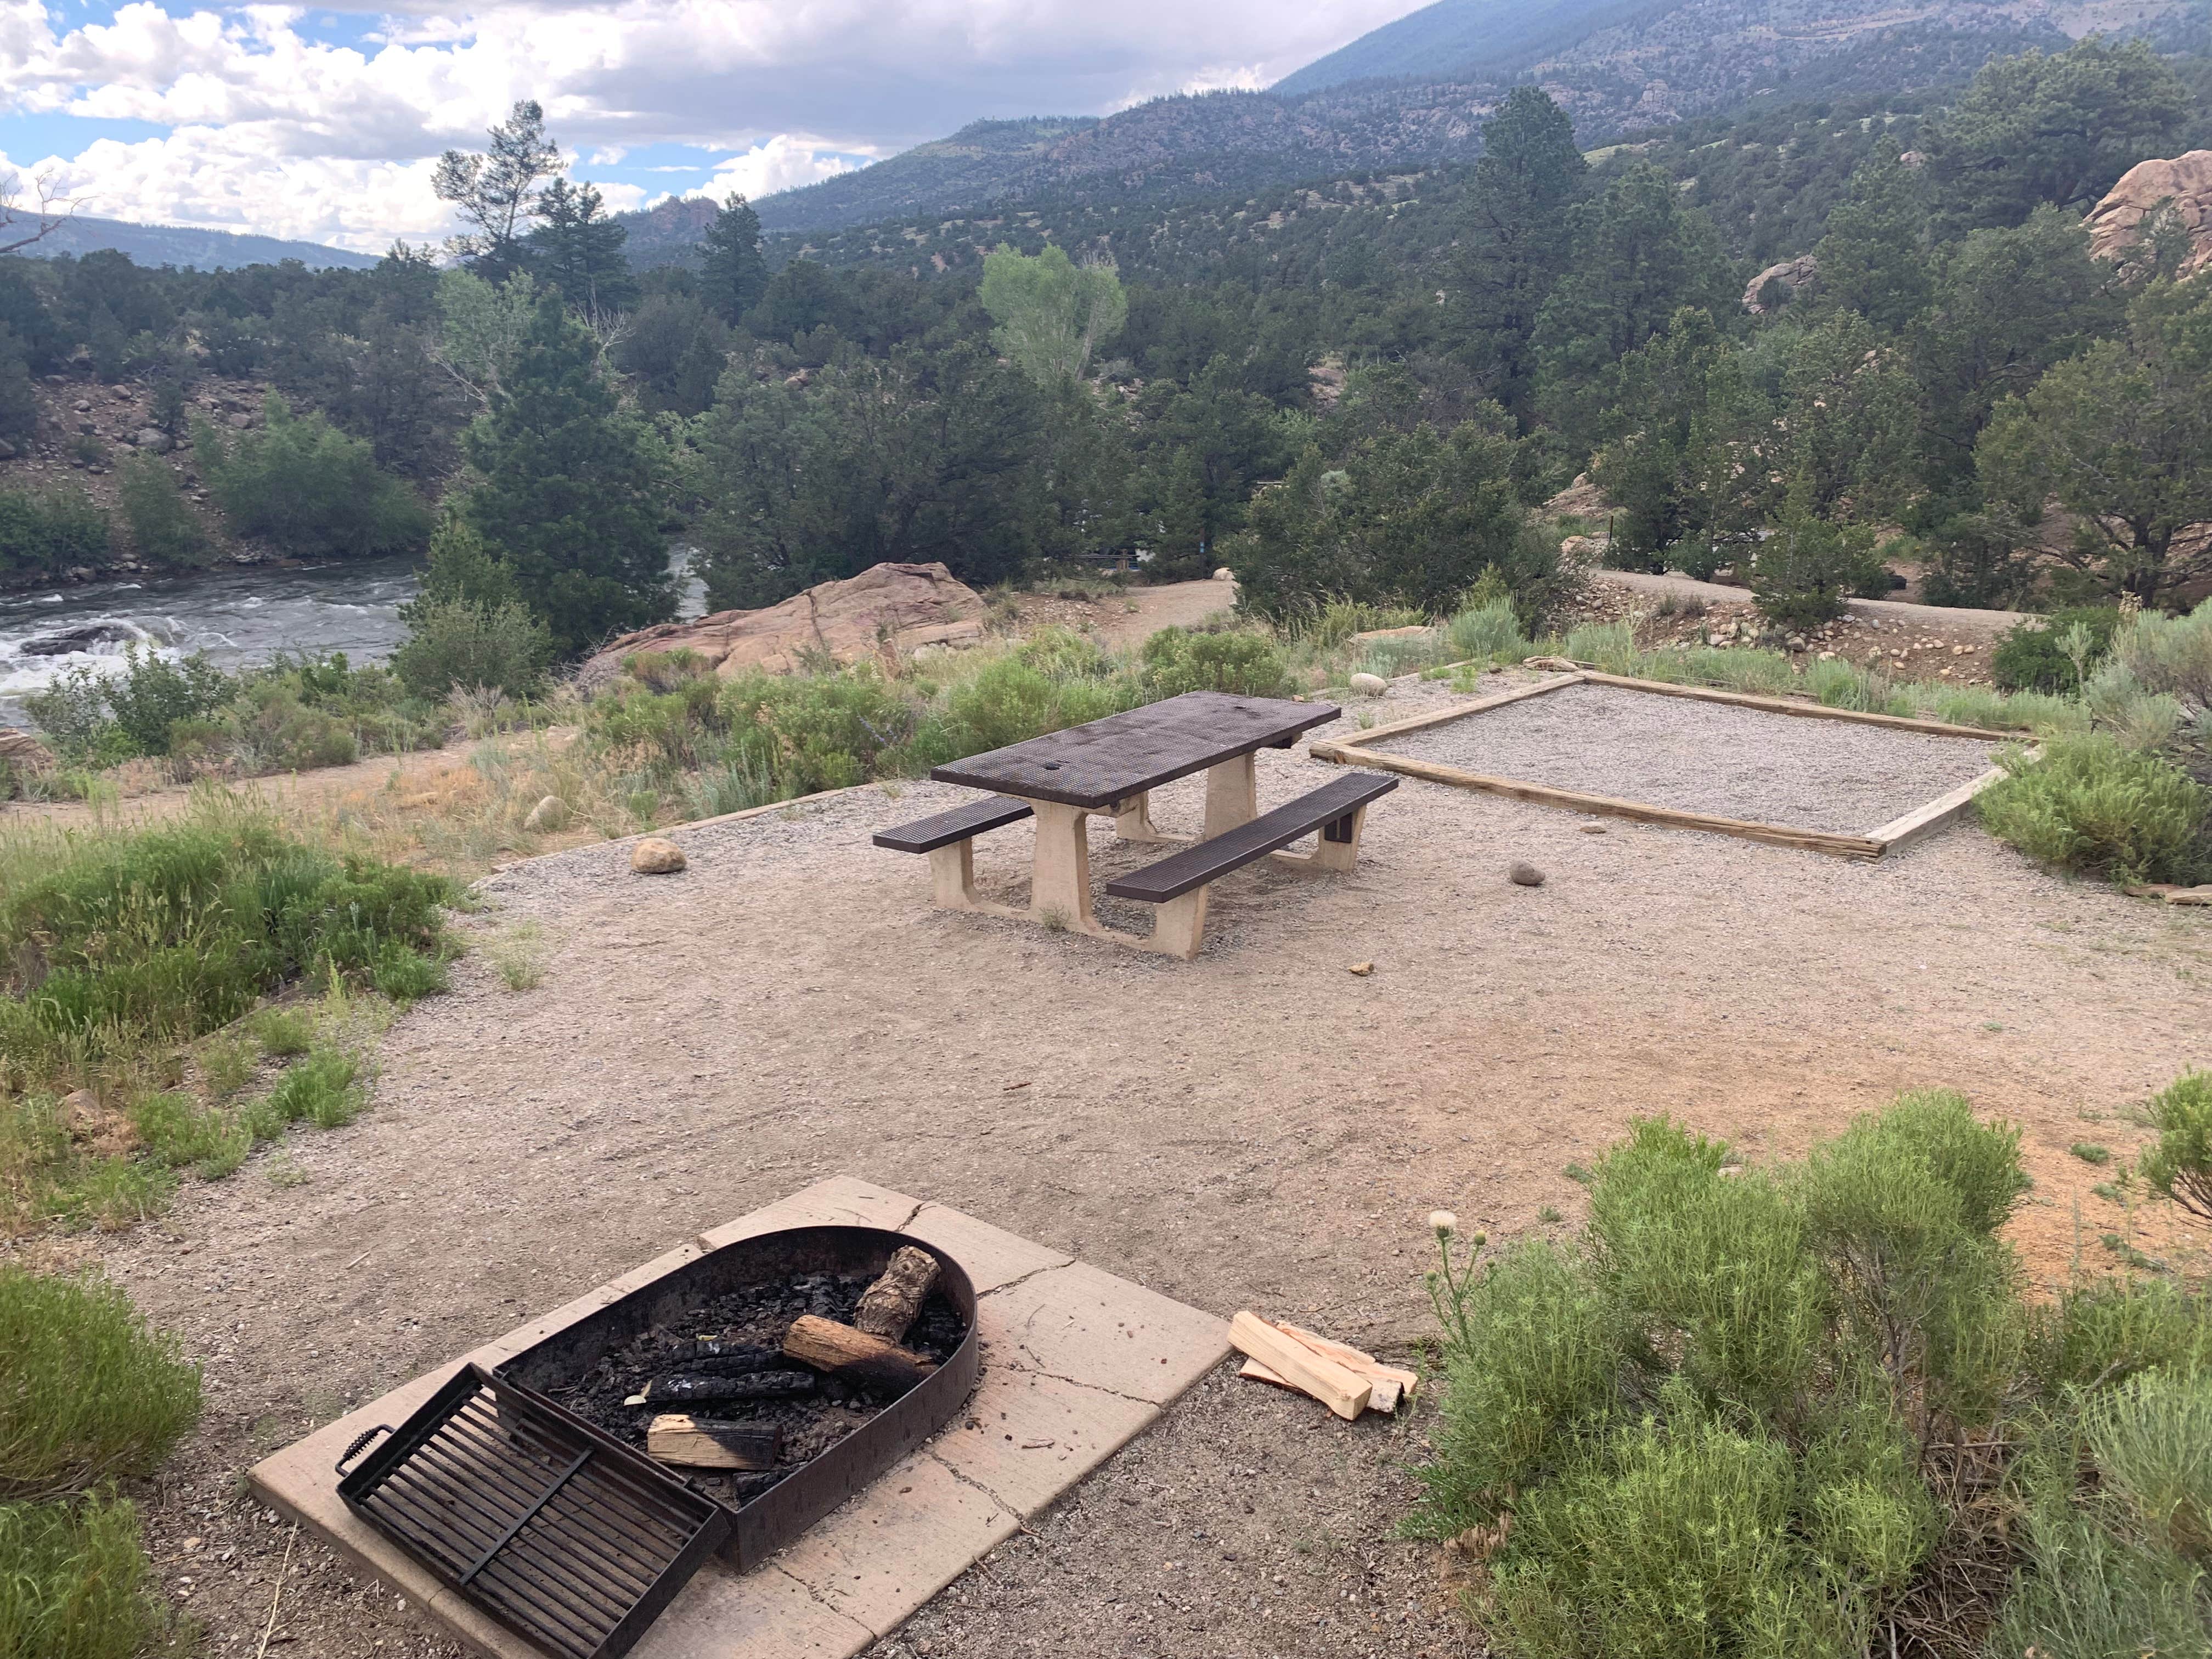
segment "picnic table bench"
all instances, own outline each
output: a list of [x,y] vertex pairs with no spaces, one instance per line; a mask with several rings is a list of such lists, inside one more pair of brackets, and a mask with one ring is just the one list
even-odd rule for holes
[[[1396,786],[1396,778],[1371,773],[1346,774],[1263,815],[1257,811],[1256,753],[1261,747],[1287,748],[1304,732],[1338,716],[1334,706],[1214,692],[1194,692],[936,768],[931,778],[991,791],[984,799],[875,835],[878,847],[930,856],[935,904],[1032,921],[1188,958],[1200,947],[1210,883],[1264,856],[1312,870],[1346,871],[1354,867],[1365,806]],[[1152,935],[1143,938],[1103,927],[1096,918],[1091,893],[1087,819],[1110,815],[1122,840],[1182,845],[1186,849],[1107,884],[1109,895],[1156,905]],[[978,899],[973,880],[973,838],[1032,816],[1036,821],[1030,906],[1022,909]],[[1204,835],[1194,842],[1157,830],[1149,815],[1149,791],[1202,769],[1207,774]],[[1314,853],[1295,857],[1280,850],[1318,829],[1322,837]]]

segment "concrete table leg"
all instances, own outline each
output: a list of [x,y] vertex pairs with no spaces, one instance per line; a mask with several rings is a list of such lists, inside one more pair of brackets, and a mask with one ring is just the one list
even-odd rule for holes
[[1204,833],[1207,840],[1251,821],[1258,816],[1256,793],[1256,755],[1249,752],[1212,766],[1208,771]]
[[1042,922],[1053,916],[1059,925],[1087,932],[1097,929],[1091,896],[1087,832],[1088,812],[1084,808],[1035,800],[1036,831],[1030,910],[1031,919]]

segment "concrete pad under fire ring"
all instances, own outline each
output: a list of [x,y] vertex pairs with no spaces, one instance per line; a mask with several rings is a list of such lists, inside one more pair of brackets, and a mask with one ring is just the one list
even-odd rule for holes
[[945,1250],[969,1273],[978,1294],[977,1332],[983,1366],[976,1391],[942,1431],[784,1550],[743,1575],[714,1559],[701,1568],[630,1652],[639,1659],[846,1659],[896,1628],[939,1590],[1111,1456],[1229,1353],[1226,1322],[945,1206],[838,1176],[725,1224],[386,1395],[255,1465],[247,1478],[261,1500],[296,1520],[476,1652],[496,1659],[543,1659],[537,1650],[448,1589],[339,1499],[333,1465],[356,1436],[374,1424],[400,1422],[463,1364],[491,1366],[722,1244],[782,1229],[825,1224],[872,1226],[907,1232]]

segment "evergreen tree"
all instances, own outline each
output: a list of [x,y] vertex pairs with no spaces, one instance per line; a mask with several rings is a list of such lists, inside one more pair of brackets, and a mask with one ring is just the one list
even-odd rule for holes
[[544,223],[529,237],[529,251],[542,283],[558,289],[571,307],[587,319],[626,309],[636,301],[638,288],[623,251],[628,228],[609,218],[595,185],[556,179],[544,189],[538,207]]
[[743,195],[733,191],[724,202],[702,238],[702,296],[710,309],[726,324],[733,325],[763,298],[770,277],[761,247],[762,232],[757,215]]
[[1926,305],[1931,289],[1929,234],[1929,198],[1920,168],[1905,166],[1895,142],[1885,138],[1874,154],[1853,173],[1845,200],[1833,209],[1817,252],[1819,296],[1823,306],[1856,312],[1886,332],[1900,331]]
[[1977,463],[1984,495],[2033,526],[2053,498],[2074,517],[2074,541],[2059,554],[2111,595],[2132,594],[2149,607],[2212,572],[2212,543],[2191,535],[2191,527],[2212,521],[2212,292],[2203,283],[2156,283],[2132,302],[2126,339],[2100,341],[2049,370],[2026,395],[2000,403],[1977,444]]
[[1535,365],[1530,341],[1540,308],[1565,264],[1570,246],[1567,210],[1584,187],[1587,165],[1575,142],[1571,119],[1547,94],[1531,85],[1514,88],[1483,130],[1484,152],[1476,164],[1461,235],[1460,310],[1468,358],[1495,399],[1524,421],[1529,415]]
[[523,238],[532,220],[538,216],[542,182],[557,173],[561,165],[560,149],[544,136],[543,107],[534,100],[517,100],[507,121],[489,130],[488,153],[446,151],[433,174],[433,190],[440,199],[452,203],[471,229],[450,239],[447,246],[455,257],[473,264],[488,280],[498,281],[520,263]]
[[1639,162],[1614,175],[1601,194],[1571,209],[1570,263],[1539,314],[1534,341],[1538,372],[1538,399],[1548,417],[1573,441],[1587,442],[1603,406],[1603,379],[1607,368],[1662,331],[1680,307],[1700,308],[1716,319],[1740,314],[1739,297],[1715,229],[1701,212],[1683,207],[1674,180],[1655,167]]
[[2186,92],[2176,72],[2140,38],[2118,46],[2094,34],[2051,56],[2035,50],[1985,64],[1938,130],[1932,144],[1950,198],[1951,216],[1960,228],[2019,225],[2039,203],[2087,209],[2104,194],[2126,169],[2147,156],[2171,155],[2190,108]]
[[510,571],[521,598],[547,623],[563,655],[579,654],[606,636],[668,619],[676,605],[662,522],[669,473],[668,459],[658,437],[641,418],[625,410],[599,368],[596,344],[587,330],[567,315],[556,295],[544,295],[486,413],[465,435],[466,457],[483,476],[465,502],[464,517],[489,553]]

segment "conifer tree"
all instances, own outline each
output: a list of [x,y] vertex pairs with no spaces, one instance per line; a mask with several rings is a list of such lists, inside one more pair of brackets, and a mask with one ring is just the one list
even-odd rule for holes
[[675,594],[661,524],[669,461],[659,439],[644,421],[623,407],[601,370],[592,336],[549,293],[542,301],[486,414],[470,428],[464,441],[468,459],[483,476],[465,501],[465,518],[489,552],[511,571],[520,598],[546,622],[562,655],[576,655],[609,635],[667,619],[675,611]]
[[733,191],[724,202],[702,239],[702,296],[712,312],[732,326],[759,301],[770,278],[761,248],[761,228],[757,215],[743,195]]
[[1468,360],[1492,396],[1518,416],[1528,416],[1534,369],[1531,338],[1540,308],[1565,266],[1569,249],[1568,209],[1583,188],[1588,167],[1576,144],[1571,119],[1547,94],[1534,86],[1515,87],[1483,131],[1484,153],[1476,164],[1462,236],[1459,283]]

